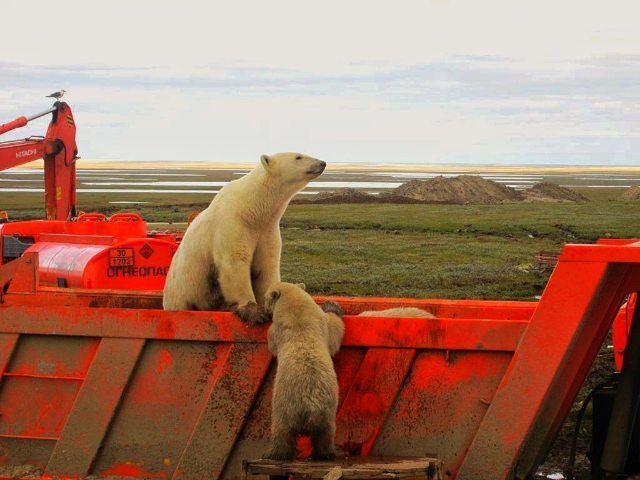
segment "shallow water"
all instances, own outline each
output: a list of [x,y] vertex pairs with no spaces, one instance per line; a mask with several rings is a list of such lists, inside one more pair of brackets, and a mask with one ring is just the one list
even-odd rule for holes
[[[78,169],[78,193],[107,193],[114,194],[114,201],[131,201],[116,194],[136,193],[161,194],[215,194],[226,184],[248,172],[244,170],[203,169],[184,171],[176,169],[108,169]],[[463,174],[477,174],[473,169],[460,168],[444,171],[438,168],[427,172],[409,172],[396,170],[367,172],[348,172],[329,170],[309,184],[302,193],[307,195],[347,187],[354,188],[373,193],[391,190],[412,179],[429,179],[438,176],[452,177]],[[493,172],[479,173],[481,177],[518,189],[527,189],[539,182],[549,182],[572,188],[628,188],[635,185],[640,185],[640,174],[620,173],[607,174],[602,172],[569,174],[565,173],[518,173],[510,174],[499,171]],[[43,192],[43,170],[15,168],[0,172],[0,192],[14,193]]]

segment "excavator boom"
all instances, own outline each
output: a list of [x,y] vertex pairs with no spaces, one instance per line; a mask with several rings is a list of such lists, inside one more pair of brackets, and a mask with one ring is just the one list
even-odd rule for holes
[[50,108],[29,117],[23,116],[0,126],[0,135],[26,125],[30,121],[48,114],[52,114],[52,119],[44,137],[31,137],[19,140],[0,142],[0,170],[12,168],[41,158],[44,159],[45,175],[45,203],[46,219],[51,220],[65,220],[76,216],[76,180],[75,163],[78,151],[76,143],[76,127],[71,109],[67,103],[58,101]]

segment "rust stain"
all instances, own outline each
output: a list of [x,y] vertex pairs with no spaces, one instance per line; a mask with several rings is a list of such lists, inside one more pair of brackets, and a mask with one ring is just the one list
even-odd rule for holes
[[365,456],[369,455],[378,436],[380,431],[380,427],[378,425],[373,431],[370,437],[362,443],[361,448],[360,455]]
[[156,334],[161,337],[171,339],[175,338],[175,329],[172,321],[168,318],[160,319],[156,328]]
[[429,331],[429,336],[432,343],[433,347],[438,347],[444,345],[444,342],[446,331],[443,325],[439,325]]
[[100,476],[107,477],[112,476],[133,477],[155,479],[157,478],[162,479],[166,478],[166,472],[151,472],[147,471],[138,464],[128,463],[123,463],[125,464],[116,465],[106,470],[100,472]]
[[173,357],[170,351],[166,349],[161,349],[160,354],[156,368],[156,373],[159,375],[172,366],[173,362]]

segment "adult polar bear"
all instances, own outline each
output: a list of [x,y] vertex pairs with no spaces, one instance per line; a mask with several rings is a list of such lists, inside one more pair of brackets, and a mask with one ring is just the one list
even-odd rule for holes
[[231,310],[248,323],[260,323],[266,321],[268,317],[262,306],[265,294],[271,285],[280,281],[281,240],[279,222],[291,198],[325,170],[326,162],[301,154],[288,152],[261,156],[261,161],[251,172],[223,187],[206,209],[200,213],[188,228],[182,241],[171,262],[164,290],[163,303],[164,310]]

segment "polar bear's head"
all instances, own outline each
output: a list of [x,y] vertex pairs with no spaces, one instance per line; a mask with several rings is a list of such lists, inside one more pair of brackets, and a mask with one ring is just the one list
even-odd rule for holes
[[308,308],[309,307],[318,309],[318,308],[311,296],[307,293],[305,284],[301,283],[295,284],[284,282],[277,282],[271,286],[269,290],[265,295],[264,308],[268,313],[275,314],[276,306],[281,307],[286,310],[298,307]]
[[273,178],[279,185],[294,192],[301,190],[308,182],[322,174],[326,166],[326,162],[314,158],[300,153],[289,152],[261,156],[261,162],[262,166],[269,176]]

